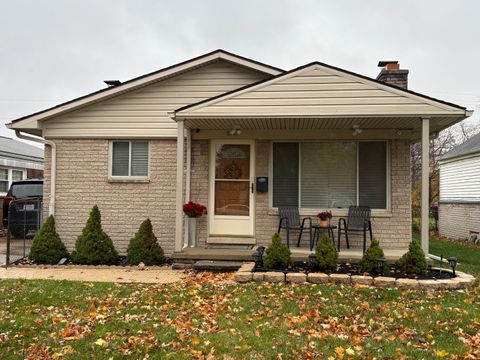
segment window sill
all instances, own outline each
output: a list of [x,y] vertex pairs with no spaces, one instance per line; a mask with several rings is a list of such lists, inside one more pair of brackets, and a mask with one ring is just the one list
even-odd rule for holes
[[112,183],[149,183],[151,179],[147,178],[141,178],[127,177],[123,177],[115,178],[109,177],[107,180],[107,182]]
[[[371,217],[374,218],[391,218],[392,216],[391,211],[385,210],[372,210]],[[319,212],[326,209],[300,209],[300,216],[305,216],[316,217]],[[331,209],[332,215],[334,217],[348,217],[348,209]],[[274,208],[269,208],[268,215],[274,216],[278,216],[278,209]]]

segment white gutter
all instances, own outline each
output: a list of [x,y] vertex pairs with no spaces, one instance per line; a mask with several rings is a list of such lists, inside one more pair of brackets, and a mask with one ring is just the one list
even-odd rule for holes
[[54,215],[55,211],[56,186],[56,144],[50,140],[33,137],[27,135],[21,134],[20,130],[15,130],[15,133],[18,138],[48,145],[51,147],[51,155],[50,178],[50,192],[49,211],[49,215]]

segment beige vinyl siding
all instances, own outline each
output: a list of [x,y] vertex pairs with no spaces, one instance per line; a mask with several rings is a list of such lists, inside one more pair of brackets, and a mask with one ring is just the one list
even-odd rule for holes
[[441,104],[431,104],[434,102],[419,97],[404,93],[400,90],[392,89],[377,83],[315,65],[306,68],[267,82],[262,85],[254,86],[250,90],[240,91],[231,97],[227,96],[220,101],[212,101],[205,105],[196,106],[178,113],[178,116],[197,117],[222,117],[226,116],[247,117],[264,117],[289,116],[293,117],[310,116],[356,116],[409,115],[444,114],[450,111],[462,113],[462,110],[448,110]]
[[477,156],[448,162],[440,164],[440,201],[480,201],[480,154]]
[[166,114],[186,105],[200,101],[263,79],[268,75],[226,61],[220,60],[146,87],[114,98],[62,116],[44,121],[44,136],[52,138],[57,137],[67,138],[90,137],[176,137],[176,123]]

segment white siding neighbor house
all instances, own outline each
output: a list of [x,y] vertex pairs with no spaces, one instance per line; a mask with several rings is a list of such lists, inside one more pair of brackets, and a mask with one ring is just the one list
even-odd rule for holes
[[22,180],[24,179],[43,176],[43,171],[44,149],[34,146],[6,137],[0,136],[0,197],[4,197],[8,191],[12,181]]
[[478,134],[445,154],[440,160],[440,184],[439,219],[439,230],[441,234],[453,239],[474,239],[479,237],[480,229],[480,134]]
[[[385,249],[406,249],[411,239],[410,168],[409,145],[421,139],[424,159],[422,170],[422,246],[428,249],[428,143],[430,135],[461,121],[473,113],[464,107],[432,98],[407,89],[408,70],[402,70],[396,61],[380,61],[381,72],[375,79],[315,61],[288,72],[220,49],[201,56],[125,82],[109,82],[112,86],[46,110],[14,120],[7,127],[16,131],[17,136],[45,142],[46,158],[44,192],[48,212],[55,215],[58,232],[70,250],[85,223],[89,211],[95,203],[100,208],[104,227],[120,253],[124,253],[130,240],[145,217],[151,219],[156,235],[166,254],[178,258],[192,250],[187,245],[188,226],[181,206],[190,199],[208,206],[208,215],[198,219],[196,248],[228,247],[268,245],[278,226],[278,209],[282,206],[297,206],[301,217],[312,217],[324,210],[331,210],[335,221],[346,215],[350,206],[367,206],[371,208],[373,233]],[[361,248],[361,239],[351,238],[352,247]]]

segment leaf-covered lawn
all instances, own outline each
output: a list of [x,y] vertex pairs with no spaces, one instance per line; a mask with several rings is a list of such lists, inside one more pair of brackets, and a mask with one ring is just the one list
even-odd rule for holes
[[339,359],[374,358],[424,358],[480,356],[480,298],[477,291],[428,293],[309,284],[293,285],[251,284],[237,285],[227,281],[229,275],[191,274],[184,282],[170,285],[157,285],[65,282],[51,281],[0,281],[0,353],[7,358],[117,359],[124,358],[140,359],[144,357],[181,359],[196,358],[220,359],[243,358]]

